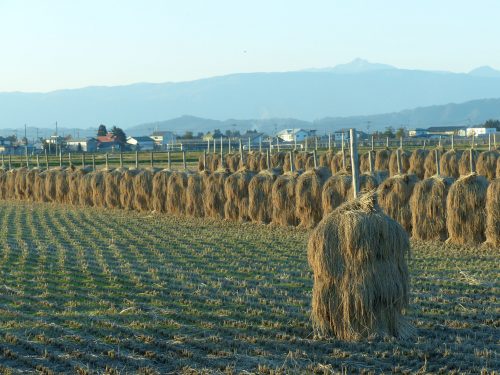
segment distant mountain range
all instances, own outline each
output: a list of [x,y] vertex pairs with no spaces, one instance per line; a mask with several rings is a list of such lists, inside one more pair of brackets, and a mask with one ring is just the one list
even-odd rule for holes
[[[386,64],[375,64],[357,58],[353,62],[329,68],[277,73],[256,73],[236,74],[178,83],[140,83],[126,86],[96,87],[40,93],[24,93],[16,92],[0,93],[0,128],[21,129],[25,123],[32,128],[53,128],[57,120],[61,129],[82,129],[95,128],[101,123],[111,126],[116,125],[126,129],[141,124],[154,128],[155,123],[164,119],[183,118],[169,123],[176,127],[169,129],[180,132],[188,128],[194,131],[203,131],[202,125],[183,115],[212,119],[224,123],[219,126],[231,126],[236,121],[227,119],[257,119],[244,122],[245,127],[271,127],[292,124],[291,120],[313,124],[332,124],[340,126],[344,124],[371,121],[372,130],[387,125],[386,119],[411,126],[420,122],[463,121],[469,118],[473,122],[483,118],[483,113],[495,113],[494,102],[472,103],[468,108],[447,103],[459,103],[488,98],[500,98],[500,72],[489,67],[480,67],[467,74],[400,69]],[[407,111],[408,109],[444,105],[444,109],[418,109]],[[216,123],[205,123],[212,128]],[[448,115],[448,110],[458,115]],[[466,115],[459,117],[460,110]]]

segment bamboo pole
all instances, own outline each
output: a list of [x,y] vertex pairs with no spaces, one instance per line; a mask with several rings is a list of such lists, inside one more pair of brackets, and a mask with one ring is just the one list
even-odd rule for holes
[[154,168],[154,153],[155,152],[151,151],[150,156],[150,167],[153,168]]
[[109,168],[109,157],[108,153],[105,153],[105,167],[107,171]]
[[328,136],[328,150],[331,151],[331,133],[329,133]]
[[92,153],[92,168],[94,172],[96,170],[95,155],[96,154]]
[[170,171],[171,169],[171,153],[169,150],[167,153],[167,166]]
[[135,152],[135,168],[138,169],[139,167],[139,155],[137,149]]
[[37,168],[40,169],[40,165],[39,156],[37,153],[36,158],[36,160]]
[[470,167],[471,173],[475,173],[476,169],[475,171],[475,165],[473,156],[474,152],[473,154],[473,150],[471,147],[470,152]]
[[359,175],[358,156],[357,141],[356,129],[352,128],[350,131],[350,145],[351,153],[352,175],[352,184],[354,196],[355,200],[359,195],[360,186]]
[[293,152],[290,151],[289,153],[290,163],[290,172],[294,173],[294,165],[293,156]]
[[183,163],[183,169],[185,170],[187,169],[186,160],[186,154],[184,150],[182,151]]
[[440,160],[439,153],[440,153],[439,149],[436,149],[435,155],[436,169],[436,174],[439,178],[440,174]]

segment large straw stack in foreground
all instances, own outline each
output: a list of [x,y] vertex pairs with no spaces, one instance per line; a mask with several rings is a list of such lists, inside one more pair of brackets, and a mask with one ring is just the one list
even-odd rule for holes
[[120,170],[113,170],[105,173],[104,176],[105,206],[109,208],[121,208],[120,199],[120,192],[119,185],[122,174]]
[[323,186],[322,191],[322,202],[323,216],[325,216],[331,212],[336,208],[346,201],[351,197],[352,199],[352,193],[350,197],[350,195],[352,183],[352,179],[351,175],[342,172],[332,176],[327,180]]
[[20,168],[16,170],[16,174],[14,178],[14,190],[15,198],[19,200],[23,200],[25,198],[26,182],[26,177],[27,169],[25,168]]
[[193,217],[204,217],[203,194],[204,189],[203,186],[203,175],[198,173],[189,173],[187,176],[187,184],[185,196],[186,198],[186,215]]
[[297,225],[297,221],[295,205],[296,198],[295,197],[295,188],[298,174],[290,173],[285,173],[284,175],[278,176],[272,187],[272,223],[283,226],[293,226]]
[[410,327],[406,322],[403,315],[409,303],[409,276],[407,262],[410,248],[408,236],[399,224],[384,214],[376,205],[376,199],[372,192],[342,205],[324,218],[313,232],[308,242],[308,261],[314,273],[314,280],[311,317],[315,331],[319,336],[333,336],[338,339],[353,341],[375,334],[382,336],[389,335],[404,338],[410,333]]
[[30,170],[26,173],[26,187],[25,194],[26,198],[33,202],[34,199],[34,187],[35,179],[37,174],[40,173],[40,170],[35,168]]
[[486,216],[485,207],[486,193],[488,186],[488,182],[485,177],[473,173],[458,179],[451,187],[447,199],[447,227],[449,235],[449,242],[460,244],[477,244],[482,243],[485,239],[485,228]]
[[410,161],[411,153],[407,151],[404,151],[400,150],[399,155],[400,155],[401,171],[401,172],[398,171],[397,154],[397,152],[395,152],[391,153],[389,160],[389,172],[390,176],[393,176],[399,173],[403,173],[401,174],[407,173],[410,167]]
[[500,247],[500,177],[492,181],[489,186],[487,191],[486,202],[486,213],[487,217],[486,222],[486,242],[491,245],[495,247]]
[[412,222],[412,216],[410,206],[410,200],[415,184],[419,179],[414,175],[403,174],[391,177],[381,183],[378,189],[378,202],[386,214],[401,224],[404,229],[411,234]]
[[68,200],[70,204],[76,206],[80,205],[80,185],[83,184],[82,179],[91,170],[82,168],[81,169],[77,169],[73,172],[69,173],[68,178],[68,186],[69,190],[68,195]]
[[430,150],[430,151],[427,155],[424,162],[424,167],[425,171],[424,178],[428,178],[433,176],[436,175],[437,171],[436,162],[436,153],[440,153],[441,154],[443,153],[443,149],[439,147],[438,148]]
[[173,171],[168,180],[166,200],[166,207],[168,212],[175,215],[184,215],[186,211],[186,201],[187,179],[188,177],[186,173],[181,171]]
[[487,151],[483,152],[478,155],[476,169],[478,174],[486,177],[490,182],[496,177],[500,177],[500,176],[496,176],[496,171],[497,161],[499,154],[497,150]]
[[[465,176],[471,173],[470,156],[471,153],[470,150],[465,150],[462,154],[460,159],[459,162],[459,172],[460,176]],[[477,159],[479,155],[479,153],[477,150],[473,150],[472,153],[474,166],[478,165],[477,164]]]
[[410,167],[407,173],[416,175],[419,179],[423,179],[425,176],[425,161],[429,152],[428,150],[421,149],[417,149],[412,152],[410,159]]
[[149,170],[142,170],[133,178],[134,200],[134,208],[138,211],[149,211],[152,207],[152,187],[153,173]]
[[440,174],[445,177],[450,177],[457,178],[460,176],[459,167],[459,161],[461,157],[462,153],[452,149],[441,155],[440,162]]
[[376,152],[375,159],[375,170],[378,171],[384,171],[389,170],[389,163],[391,155],[391,151],[387,149],[383,149],[385,150],[380,150]]
[[225,170],[221,170],[211,173],[207,173],[203,175],[204,183],[203,201],[205,216],[220,219],[224,219],[224,205],[226,201],[224,186],[225,181],[229,175]]
[[249,215],[252,221],[260,223],[270,223],[272,216],[272,188],[277,175],[270,170],[263,170],[252,178],[248,186],[249,202]]
[[83,175],[78,186],[79,192],[79,204],[82,206],[93,206],[93,199],[92,180],[94,172]]
[[299,176],[297,179],[295,195],[296,200],[295,204],[296,208],[296,217],[298,218],[300,227],[310,228],[314,227],[322,218],[322,193],[323,185],[329,176],[329,171],[323,167],[308,171]]
[[167,212],[166,201],[168,181],[171,174],[170,170],[165,169],[160,171],[153,176],[152,185],[152,190],[151,194],[152,198],[152,209],[157,212]]
[[326,167],[330,168],[330,165],[333,158],[335,154],[334,151],[330,150],[329,150],[319,156],[319,166],[322,167]]
[[242,168],[237,172],[229,176],[225,181],[224,188],[226,200],[224,207],[225,217],[226,219],[236,221],[249,221],[248,210],[249,201],[248,194],[248,186],[255,173],[245,168]]
[[410,205],[412,217],[412,234],[413,238],[424,240],[446,240],[448,236],[446,225],[446,201],[449,189],[454,180],[451,178],[445,178],[437,176],[433,176],[416,183],[410,201]]
[[108,171],[96,171],[92,173],[91,185],[92,187],[93,205],[96,207],[105,207],[106,202],[105,199],[105,192],[104,175]]
[[[227,154],[225,157],[227,169],[231,172],[236,172],[239,168],[241,160],[241,155],[238,153],[230,153],[232,154]],[[223,168],[219,168],[220,171]]]
[[[67,173],[65,170],[61,170],[56,173],[56,181],[55,179],[56,184],[55,189],[56,187],[56,201],[59,203],[69,203],[69,178]],[[72,171],[68,171],[68,173],[72,173]]]
[[51,169],[53,170],[48,170],[47,173],[45,180],[45,193],[48,201],[51,202],[56,202],[57,200],[56,180],[58,173],[60,173],[61,172],[57,169]]

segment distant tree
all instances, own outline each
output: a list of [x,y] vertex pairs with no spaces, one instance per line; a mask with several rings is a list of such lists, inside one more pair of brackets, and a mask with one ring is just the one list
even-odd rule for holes
[[227,130],[226,129],[225,134],[227,137],[231,137],[232,135],[232,131],[231,130]]
[[203,132],[198,132],[197,134],[197,138],[203,138],[204,134]]
[[112,130],[111,128],[111,133],[112,133],[116,140],[121,146],[125,145],[127,141],[125,132],[120,128],[119,127],[113,126]]
[[491,120],[487,120],[484,124],[484,127],[489,128],[496,128],[498,132],[499,130],[500,132],[500,120],[490,119]]
[[12,144],[17,142],[18,140],[16,135],[11,135],[9,136],[8,136],[5,138],[6,140],[11,142]]
[[106,136],[107,134],[108,133],[105,125],[101,124],[98,129],[97,136]]
[[193,136],[193,132],[191,131],[186,131],[184,135],[181,137],[184,139],[191,139],[195,138]]
[[82,148],[81,143],[78,143],[77,148],[77,152],[82,152]]
[[406,132],[406,129],[402,127],[400,129],[399,127],[395,134],[398,139],[405,136]]
[[395,136],[394,132],[394,128],[390,126],[388,127],[386,127],[384,133],[382,135],[385,137],[394,138]]
[[215,129],[213,135],[214,138],[219,138],[223,135],[221,131],[219,130],[221,129]]

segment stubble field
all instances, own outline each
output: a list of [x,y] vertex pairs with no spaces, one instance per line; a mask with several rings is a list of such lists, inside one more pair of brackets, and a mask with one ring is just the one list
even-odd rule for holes
[[192,219],[91,208],[72,208],[60,205],[0,201],[0,373],[213,373],[322,373],[352,372],[435,373],[491,373],[500,369],[499,347],[500,343],[500,249],[414,242],[410,264],[412,289],[411,307],[407,317],[416,328],[415,337],[407,342],[373,336],[369,341],[354,343],[314,339],[309,318],[312,278],[306,259],[306,245],[309,232],[304,230],[202,219]]

